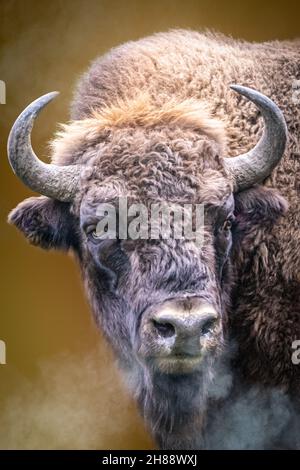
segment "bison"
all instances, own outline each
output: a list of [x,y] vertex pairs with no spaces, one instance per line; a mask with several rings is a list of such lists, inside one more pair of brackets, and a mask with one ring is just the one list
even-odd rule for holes
[[[31,189],[42,196],[26,199],[11,212],[9,219],[32,244],[48,249],[72,250],[76,255],[96,322],[107,338],[157,444],[163,449],[190,449],[210,447],[209,432],[215,432],[214,417],[224,416],[225,402],[238,400],[238,390],[275,391],[285,396],[296,411],[300,384],[300,368],[292,362],[292,343],[300,338],[300,274],[299,225],[300,156],[299,143],[300,108],[294,84],[300,79],[300,41],[270,42],[258,44],[235,40],[215,33],[176,30],[121,45],[95,61],[79,81],[71,108],[71,121],[61,127],[51,144],[51,165],[40,161],[31,147],[30,135],[36,116],[57,94],[49,93],[30,104],[15,122],[9,137],[8,154],[14,173]],[[102,203],[115,207],[122,196],[132,203],[142,202],[147,206],[156,202],[204,205],[203,243],[199,245],[190,239],[163,238],[151,239],[99,236],[97,208]],[[261,439],[257,447],[288,446],[277,435],[275,441]],[[230,375],[226,395],[219,382]]]

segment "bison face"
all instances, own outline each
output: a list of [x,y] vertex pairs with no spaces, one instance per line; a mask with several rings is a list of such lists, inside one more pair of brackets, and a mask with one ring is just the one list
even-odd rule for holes
[[126,369],[136,369],[141,368],[153,374],[159,371],[171,375],[211,372],[216,357],[222,352],[224,329],[232,284],[231,270],[244,252],[252,249],[251,240],[255,239],[261,227],[272,226],[287,207],[284,201],[274,190],[258,187],[238,193],[234,198],[228,193],[224,204],[208,206],[204,218],[205,224],[204,241],[202,247],[190,240],[126,240],[116,239],[99,240],[94,234],[98,218],[91,219],[93,194],[99,204],[99,191],[90,190],[80,203],[80,211],[74,213],[69,204],[42,197],[27,199],[16,207],[10,215],[10,222],[16,225],[31,243],[45,248],[72,249],[77,253],[86,287],[97,321]]
[[[81,249],[80,260],[87,289],[98,322],[121,359],[127,364],[136,363],[151,370],[171,374],[199,371],[205,363],[210,362],[222,348],[223,338],[222,320],[224,321],[227,287],[230,283],[230,264],[229,257],[232,240],[231,228],[234,221],[234,201],[228,182],[220,174],[217,179],[210,169],[195,192],[198,194],[198,205],[203,204],[203,224],[197,228],[203,232],[203,239],[200,244],[196,240],[176,239],[173,232],[166,238],[151,239],[151,220],[147,220],[147,234],[139,228],[139,237],[143,233],[145,239],[120,238],[120,213],[120,192],[132,194],[135,188],[115,181],[100,187],[95,183],[86,193],[80,203]],[[99,217],[98,213],[104,202],[106,208],[115,209],[116,219],[113,224],[117,233],[98,233]],[[160,193],[167,192],[170,200],[171,192],[181,195],[174,178],[174,184],[165,186]],[[144,189],[140,199],[150,202],[152,185],[148,192]],[[126,220],[129,227],[134,220]],[[203,202],[209,193],[207,205]],[[128,211],[133,206],[128,202]],[[160,186],[157,180],[156,189]]]

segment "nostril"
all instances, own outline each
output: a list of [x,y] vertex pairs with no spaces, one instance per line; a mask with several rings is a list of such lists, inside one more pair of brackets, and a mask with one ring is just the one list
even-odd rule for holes
[[203,324],[201,328],[201,334],[203,335],[209,333],[214,327],[216,323],[216,318],[208,318]]
[[175,335],[175,330],[174,326],[170,323],[161,323],[155,320],[153,320],[153,324],[156,330],[158,331],[161,336],[166,337],[171,337]]

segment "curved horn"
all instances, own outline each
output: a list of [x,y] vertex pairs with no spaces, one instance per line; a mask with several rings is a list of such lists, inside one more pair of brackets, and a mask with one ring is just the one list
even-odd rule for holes
[[235,190],[238,191],[251,187],[251,186],[264,180],[269,175],[279,162],[283,155],[285,150],[287,139],[287,127],[282,113],[275,103],[264,95],[253,89],[244,86],[232,85],[231,88],[251,101],[258,107],[262,114],[265,126],[262,137],[253,149],[246,153],[235,157],[225,159],[225,165],[229,172],[234,176],[235,184]]
[[62,201],[69,202],[73,199],[78,185],[80,170],[80,165],[61,166],[52,164],[47,164],[38,159],[33,150],[31,144],[31,133],[35,119],[41,110],[58,95],[58,92],[51,92],[39,98],[30,104],[20,115],[15,122],[11,130],[8,140],[8,156],[10,164],[14,172],[23,182],[27,186],[37,193]]

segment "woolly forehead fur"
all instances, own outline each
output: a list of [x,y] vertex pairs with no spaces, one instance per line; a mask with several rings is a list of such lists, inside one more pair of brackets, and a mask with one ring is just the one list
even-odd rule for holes
[[64,156],[67,157],[72,151],[77,153],[78,149],[88,147],[93,143],[98,143],[104,130],[112,130],[118,128],[141,126],[145,128],[151,128],[159,126],[176,125],[186,129],[197,130],[216,141],[220,147],[222,153],[226,143],[225,131],[220,121],[211,118],[208,111],[204,105],[197,100],[192,98],[178,102],[178,100],[172,100],[164,104],[159,108],[153,103],[148,95],[144,93],[134,99],[128,100],[118,100],[116,103],[98,110],[91,110],[92,117],[80,120],[76,120],[72,121],[68,124],[61,124],[61,130],[57,132],[56,137],[51,143],[53,153],[52,162],[58,164],[75,162],[66,162]]
[[[68,124],[62,125],[60,130],[51,144],[52,152],[52,162],[58,164],[69,164],[80,163],[98,168],[97,173],[103,168],[105,177],[115,175],[118,159],[124,168],[124,174],[131,182],[130,167],[139,164],[130,157],[134,152],[142,158],[145,148],[149,154],[153,143],[153,154],[158,148],[159,144],[170,146],[171,151],[181,153],[187,171],[191,163],[189,160],[194,160],[197,156],[203,195],[205,199],[211,199],[213,191],[218,201],[231,191],[230,183],[218,157],[223,155],[226,144],[225,132],[220,121],[211,118],[207,109],[197,100],[192,98],[181,101],[170,100],[158,107],[145,92],[133,99],[119,100],[111,105],[107,105],[99,109],[91,111],[91,117],[72,121]],[[127,157],[120,157],[122,146]],[[176,173],[176,164],[173,160],[173,169]]]

